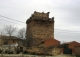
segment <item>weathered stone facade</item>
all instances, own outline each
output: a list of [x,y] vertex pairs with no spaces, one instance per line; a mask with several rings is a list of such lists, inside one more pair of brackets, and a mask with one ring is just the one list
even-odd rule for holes
[[30,42],[33,42],[32,45],[35,41],[37,46],[38,45],[44,41],[50,38],[54,38],[54,17],[50,18],[49,17],[49,12],[46,13],[42,12],[43,13],[37,12],[35,11],[31,16],[26,22],[27,25],[26,36],[27,34],[26,38],[29,38],[38,39]]
[[74,54],[75,52],[75,55],[79,55],[80,57],[80,46],[77,46],[73,49],[75,50]]

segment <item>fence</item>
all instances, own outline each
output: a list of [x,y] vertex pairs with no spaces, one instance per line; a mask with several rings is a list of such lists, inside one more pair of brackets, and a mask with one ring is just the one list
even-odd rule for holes
[[65,48],[63,52],[63,54],[72,54],[72,49],[66,48]]

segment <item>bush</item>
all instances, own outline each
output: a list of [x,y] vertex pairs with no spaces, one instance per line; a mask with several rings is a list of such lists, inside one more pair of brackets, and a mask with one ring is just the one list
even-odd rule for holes
[[28,51],[24,51],[23,54],[28,54]]
[[5,50],[5,54],[7,54],[9,51],[10,50]]
[[2,50],[0,48],[0,53],[2,53]]
[[33,52],[30,54],[34,55],[37,53]]
[[13,51],[9,51],[8,54],[13,54]]
[[13,51],[6,50],[5,53],[6,54],[13,54]]
[[80,56],[76,55],[76,57],[80,57]]
[[21,52],[18,50],[15,52],[18,54]]

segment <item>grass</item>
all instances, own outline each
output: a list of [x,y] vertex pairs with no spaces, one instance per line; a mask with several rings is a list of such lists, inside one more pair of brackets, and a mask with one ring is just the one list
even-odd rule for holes
[[80,56],[76,55],[76,57],[80,57]]

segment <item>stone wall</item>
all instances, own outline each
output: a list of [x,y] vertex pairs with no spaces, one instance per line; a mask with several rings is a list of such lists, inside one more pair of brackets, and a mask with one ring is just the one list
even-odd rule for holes
[[75,55],[79,55],[80,57],[80,47],[76,47],[74,48],[75,52]]
[[54,18],[49,18],[49,13],[45,13],[41,12],[43,13],[36,12],[35,11],[33,15],[32,13],[32,16],[26,21],[27,25],[27,29],[26,34],[27,35],[26,38],[33,38],[41,40],[37,43],[39,44],[43,41],[47,40],[49,38],[54,38]]
[[2,53],[5,53],[6,50],[13,51],[14,54],[15,52],[16,47],[15,46],[3,45],[4,46],[0,46],[0,50],[2,50]]
[[39,54],[50,55],[54,55],[52,56],[60,55],[61,54],[60,49],[61,48],[53,47],[44,47],[46,48],[42,47],[33,47],[28,49],[27,50],[27,51],[32,53],[33,52],[37,53],[35,54]]
[[52,51],[52,55],[59,55],[60,53],[60,48],[53,48]]

